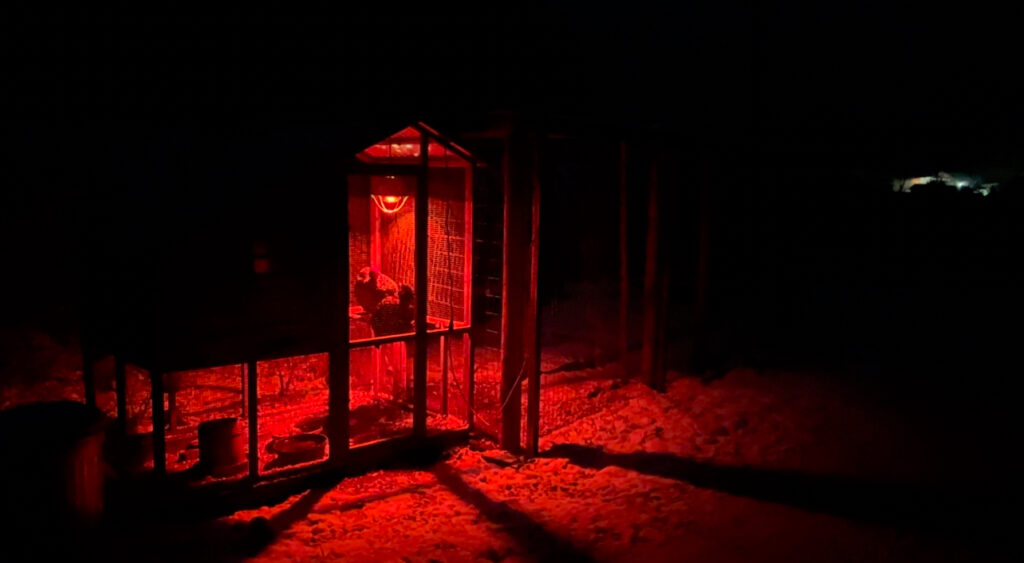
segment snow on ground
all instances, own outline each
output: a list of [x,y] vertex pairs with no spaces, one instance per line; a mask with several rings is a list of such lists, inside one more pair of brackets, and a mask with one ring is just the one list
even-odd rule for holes
[[[107,560],[288,561],[569,561],[990,561],[998,559],[999,545],[957,533],[974,521],[992,517],[986,510],[934,509],[947,499],[991,481],[993,464],[981,462],[986,452],[1009,449],[988,426],[970,420],[970,411],[941,403],[928,413],[877,388],[880,381],[811,373],[738,369],[713,382],[673,374],[667,393],[659,394],[635,381],[624,383],[615,378],[616,367],[588,365],[571,354],[548,352],[543,360],[541,457],[527,461],[498,451],[493,444],[476,443],[457,449],[440,463],[424,468],[380,471],[344,480],[332,488],[307,491],[276,505],[241,511],[213,521],[135,528],[129,537],[115,535],[101,542],[100,554]],[[3,404],[18,403],[29,388],[10,384],[2,394]],[[918,484],[931,486],[923,496],[906,496]],[[65,397],[73,386],[57,384],[50,390]]]
[[619,386],[611,381],[580,383],[580,401],[588,401],[595,412],[542,438],[543,457],[527,461],[479,445],[460,448],[444,461],[422,470],[381,471],[343,481],[330,490],[312,490],[275,506],[239,512],[220,520],[227,529],[250,530],[262,523],[275,532],[275,538],[251,560],[258,561],[489,561],[593,559],[603,561],[836,561],[991,560],[995,555],[951,538],[891,522],[824,503],[808,507],[806,498],[773,498],[770,490],[758,491],[758,478],[733,480],[728,468],[802,475],[857,476],[898,480],[913,475],[930,460],[906,445],[899,417],[851,399],[852,390],[800,374],[763,374],[739,370],[707,385],[693,378],[677,378],[662,396],[635,382]]

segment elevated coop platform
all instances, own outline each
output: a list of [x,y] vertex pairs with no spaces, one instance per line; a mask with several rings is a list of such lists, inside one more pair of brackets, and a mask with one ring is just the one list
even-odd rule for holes
[[[287,178],[288,189],[266,185],[220,208],[211,208],[198,223],[188,200],[166,210],[148,210],[162,228],[136,240],[121,240],[123,248],[104,257],[87,286],[84,344],[87,396],[117,421],[116,462],[121,475],[137,483],[154,482],[172,489],[208,489],[215,496],[236,490],[255,491],[262,483],[395,461],[423,446],[466,437],[472,424],[475,301],[483,293],[473,285],[475,160],[464,150],[420,122],[329,165]],[[379,287],[372,304],[359,301],[360,272],[368,268],[386,275],[403,294]],[[215,445],[200,429],[214,426],[226,428]],[[397,311],[394,318],[382,319],[382,311]]]

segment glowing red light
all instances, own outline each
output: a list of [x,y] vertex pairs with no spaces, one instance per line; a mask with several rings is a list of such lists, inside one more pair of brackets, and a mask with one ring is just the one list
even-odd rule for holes
[[408,196],[398,196],[388,195],[384,196],[376,195],[371,195],[371,198],[377,206],[382,212],[390,214],[399,211],[405,204],[408,199]]

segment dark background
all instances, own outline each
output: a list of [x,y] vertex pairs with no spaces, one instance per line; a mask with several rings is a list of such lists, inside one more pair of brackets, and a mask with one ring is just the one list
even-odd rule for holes
[[[672,333],[684,339],[692,303],[697,184],[713,186],[710,316],[717,362],[864,364],[887,367],[933,365],[955,378],[968,365],[1002,381],[1017,364],[1019,295],[1021,134],[1019,13],[914,8],[899,1],[843,7],[825,3],[762,5],[705,2],[673,7],[605,7],[592,3],[566,3],[544,9],[482,5],[463,13],[429,4],[414,10],[357,8],[331,14],[295,15],[245,8],[192,13],[92,9],[79,12],[14,9],[9,24],[6,176],[2,198],[2,318],[6,325],[32,325],[65,337],[74,333],[77,268],[110,233],[122,238],[175,229],[146,220],[170,198],[195,202],[185,213],[191,220],[229,209],[246,181],[268,182],[331,152],[334,130],[421,119],[455,133],[488,111],[515,111],[541,119],[563,118],[645,139],[630,151],[633,278],[640,284],[647,160],[654,144],[637,131],[656,131],[662,142],[667,246],[672,275]],[[564,299],[572,281],[614,282],[616,263],[614,146],[569,154],[545,171],[553,189],[546,199],[544,300]],[[889,180],[941,171],[973,173],[1003,184],[1003,192],[987,198],[945,192],[893,194]]]

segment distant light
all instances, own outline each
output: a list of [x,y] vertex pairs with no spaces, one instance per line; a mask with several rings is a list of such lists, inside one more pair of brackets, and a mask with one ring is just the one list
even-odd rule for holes
[[965,187],[973,192],[988,196],[997,183],[982,183],[981,178],[964,174],[943,172],[939,171],[935,176],[926,176],[902,179],[893,179],[892,184],[894,191],[908,193],[917,186],[939,183],[955,188],[961,192]]

